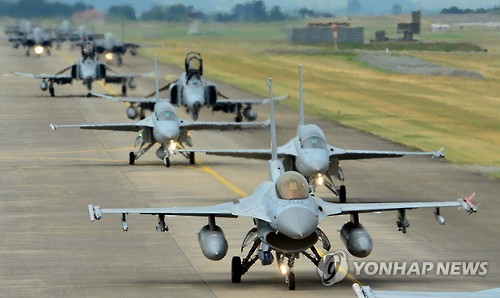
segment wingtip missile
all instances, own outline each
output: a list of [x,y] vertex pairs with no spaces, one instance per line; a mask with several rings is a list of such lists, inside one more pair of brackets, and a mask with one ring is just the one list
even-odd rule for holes
[[471,214],[477,212],[478,208],[478,205],[475,205],[472,201],[473,197],[474,198],[476,194],[475,192],[466,198],[457,199],[460,204],[462,209],[468,213],[469,214]]
[[445,158],[445,155],[443,151],[445,148],[443,147],[439,150],[435,151],[432,157],[433,158]]
[[89,215],[92,222],[94,222],[96,219],[99,220],[102,218],[102,214],[100,208],[100,206],[95,206],[91,204],[89,204],[88,207]]

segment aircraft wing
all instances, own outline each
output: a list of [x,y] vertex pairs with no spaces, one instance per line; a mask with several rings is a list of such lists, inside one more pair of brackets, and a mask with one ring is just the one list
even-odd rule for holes
[[65,75],[59,74],[55,75],[41,74],[37,75],[28,73],[19,72],[15,72],[12,74],[19,76],[35,79],[39,79],[56,80],[72,80],[72,79],[71,75]]
[[261,208],[261,204],[254,204],[255,199],[250,196],[242,199],[211,206],[195,207],[183,207],[161,208],[131,208],[101,209],[100,206],[89,205],[89,214],[92,221],[101,219],[102,215],[106,213],[111,214],[135,214],[154,215],[177,216],[196,216],[207,217],[211,216],[220,217],[230,217],[234,218],[239,217],[246,217],[262,219],[262,220],[270,222],[271,220]]
[[472,194],[469,198],[460,198],[455,201],[431,202],[409,202],[387,203],[355,203],[337,204],[325,202],[321,206],[327,216],[340,215],[345,214],[375,212],[384,211],[407,210],[422,208],[458,207],[470,214],[471,213],[477,212],[477,207],[471,203],[471,199],[476,194]]
[[429,152],[401,151],[388,151],[366,150],[352,150],[329,146],[330,158],[337,158],[340,160],[354,160],[363,159],[384,158],[388,158],[401,157],[407,155],[421,155],[442,158],[446,157],[442,151],[443,149],[436,151]]
[[[266,99],[235,99],[223,98],[225,99],[220,98],[222,99],[217,99],[216,105],[217,104],[251,104],[255,105],[264,104],[268,104],[270,100],[268,98]],[[273,100],[276,101],[282,100],[287,98],[289,96],[286,95],[278,97],[273,97]]]
[[189,130],[224,130],[247,129],[254,129],[265,128],[270,125],[270,120],[259,122],[214,122],[192,121],[180,120],[180,128],[185,128]]
[[122,80],[124,79],[141,78],[151,77],[154,76],[154,73],[150,72],[151,73],[133,74],[111,74],[107,73],[106,76],[105,80],[110,82]]
[[[182,149],[177,151],[182,152],[203,152],[209,155],[223,156],[227,156],[239,158],[257,159],[264,160],[269,160],[272,154],[271,152],[271,148],[267,149],[245,149],[223,150],[219,150],[191,149]],[[277,148],[278,158],[283,158],[291,156],[297,156],[297,153],[293,144],[293,139],[287,143]]]
[[[95,93],[90,93],[94,96],[114,101],[118,102],[137,103],[156,103],[157,100],[154,98],[136,98],[120,97],[116,97],[103,94]],[[169,99],[160,99],[163,100],[169,101]]]
[[68,125],[64,125],[50,124],[50,127],[54,130],[61,128],[77,128],[91,130],[100,130],[123,131],[139,131],[146,127],[152,127],[154,126],[150,118],[146,118],[136,123],[108,124],[86,124]]

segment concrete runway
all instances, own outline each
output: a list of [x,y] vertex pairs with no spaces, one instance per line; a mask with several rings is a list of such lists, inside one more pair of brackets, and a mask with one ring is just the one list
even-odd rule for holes
[[[322,284],[314,266],[303,256],[295,263],[297,291],[289,292],[275,264],[263,268],[259,262],[242,278],[242,284],[232,284],[230,280],[230,262],[233,255],[244,256],[239,250],[244,237],[253,224],[247,219],[217,219],[229,242],[229,252],[222,261],[214,262],[204,258],[199,247],[196,233],[207,221],[202,218],[169,218],[170,233],[155,233],[156,217],[128,216],[129,232],[122,232],[120,216],[105,215],[100,222],[90,223],[87,210],[89,202],[104,207],[159,207],[209,205],[225,202],[252,192],[258,184],[267,178],[267,162],[197,155],[200,164],[191,167],[181,155],[172,157],[172,167],[167,169],[155,155],[154,148],[132,166],[128,166],[128,155],[137,136],[133,133],[83,131],[76,129],[51,130],[48,124],[113,123],[127,122],[124,104],[82,97],[87,91],[78,81],[71,86],[55,86],[55,99],[39,89],[39,81],[3,75],[0,80],[0,140],[0,185],[2,192],[0,203],[0,288],[2,297],[139,297],[167,296],[172,297],[232,297],[236,296],[267,297],[315,297],[319,296],[354,297],[351,278],[328,288]],[[349,261],[430,261],[488,261],[487,276],[457,276],[415,275],[403,276],[359,275],[354,278],[378,290],[429,290],[466,291],[500,287],[499,181],[441,160],[417,157],[396,159],[343,162],[349,202],[453,200],[476,191],[476,201],[481,202],[479,213],[470,216],[453,208],[442,210],[447,219],[446,227],[441,226],[434,220],[432,210],[416,210],[407,212],[411,226],[405,236],[396,230],[396,212],[361,215],[361,221],[374,239],[374,249],[370,256],[362,260],[351,257]],[[17,71],[36,73],[54,73],[66,67],[79,57],[79,52],[53,50],[50,57],[24,57],[24,51],[11,49],[5,41],[0,45],[1,74]],[[404,147],[352,129],[307,115],[306,122],[320,124],[330,144],[344,148],[410,150]],[[195,148],[265,148],[269,143],[269,130],[250,132],[192,132]],[[282,144],[295,134],[298,117],[297,113],[282,106],[277,106],[278,143]],[[348,217],[327,218],[320,225],[332,242],[333,250],[345,250],[338,232]],[[123,68],[110,66],[121,73],[153,71],[153,60],[126,55]],[[142,79],[129,95],[142,96],[154,90],[154,79]],[[181,70],[161,65],[160,69],[163,83],[175,78]],[[253,97],[228,85],[218,84],[219,90],[232,97]],[[205,109],[199,120],[233,120],[233,115],[213,114]],[[119,86],[94,84],[94,91],[103,93],[119,92]],[[259,107],[260,119],[268,118],[267,107]],[[319,189],[319,196],[337,200],[324,189]],[[188,120],[188,115],[179,108],[179,116]],[[205,68],[211,67],[210,61],[205,61]]]

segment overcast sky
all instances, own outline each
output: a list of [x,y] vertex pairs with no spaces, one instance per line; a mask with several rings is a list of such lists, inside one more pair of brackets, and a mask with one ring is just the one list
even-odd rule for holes
[[[434,10],[436,11],[453,6],[457,6],[460,8],[471,8],[475,9],[480,7],[489,8],[496,6],[500,6],[500,0],[476,0],[474,1],[466,0],[385,0],[360,0],[362,5],[363,9],[375,13],[386,13],[394,3],[400,3],[405,11],[409,11],[420,8],[424,10]],[[252,0],[150,0],[143,0],[139,1],[127,0],[84,0],[83,2],[90,4],[100,10],[105,11],[112,5],[120,5],[126,3],[130,4],[139,12],[150,9],[152,5],[156,4],[163,5],[170,5],[178,3],[182,3],[185,5],[192,5],[197,9],[206,13],[210,13],[216,11],[230,11],[235,4],[249,2]],[[278,5],[285,11],[290,11],[303,7],[307,7],[316,11],[322,11],[335,13],[339,14],[346,6],[348,0],[264,0],[267,7]],[[71,3],[81,2],[83,0],[57,0],[62,2]]]

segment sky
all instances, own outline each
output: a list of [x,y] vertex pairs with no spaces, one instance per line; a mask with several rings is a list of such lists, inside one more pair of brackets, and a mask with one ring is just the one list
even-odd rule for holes
[[[397,3],[401,4],[405,13],[416,9],[440,11],[443,8],[454,6],[461,8],[470,8],[474,9],[483,7],[488,8],[495,6],[500,6],[500,0],[476,0],[474,1],[466,0],[370,0],[360,0],[364,11],[373,14],[378,14],[389,13],[392,5]],[[172,5],[178,3],[182,3],[185,5],[191,5],[205,13],[211,13],[217,11],[230,11],[236,4],[248,2],[252,0],[143,0],[139,1],[127,0],[84,0],[85,4],[90,4],[100,10],[105,12],[112,5],[131,4],[138,13],[148,10],[155,4],[164,5]],[[330,12],[336,14],[343,14],[348,0],[264,0],[266,7],[270,8],[275,5],[279,5],[283,10],[289,12],[300,8],[305,7],[318,11]],[[80,2],[83,0],[56,0],[61,2],[70,3]]]

